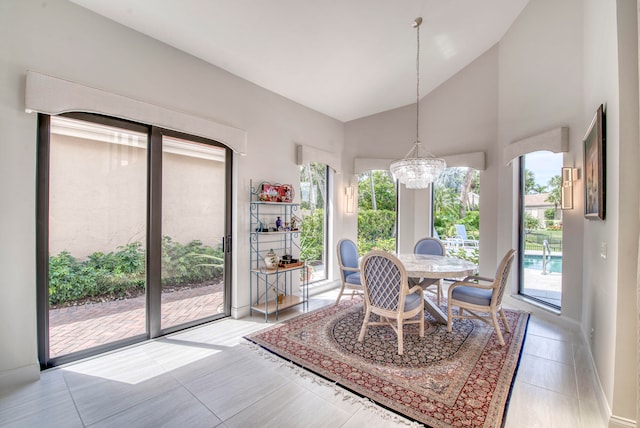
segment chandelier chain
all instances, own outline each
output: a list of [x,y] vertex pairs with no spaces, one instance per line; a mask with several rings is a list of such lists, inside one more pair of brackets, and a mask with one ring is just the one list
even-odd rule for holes
[[420,29],[421,19],[420,22],[416,21],[416,27],[417,43],[416,66],[416,143],[420,145],[419,134],[419,117],[420,87]]
[[407,189],[424,189],[428,188],[446,167],[446,162],[442,159],[436,158],[428,152],[423,158],[420,155],[421,142],[419,141],[420,101],[420,36],[419,28],[422,23],[422,17],[417,17],[412,26],[416,29],[417,49],[416,62],[416,140],[412,149],[404,158],[391,163],[390,169],[395,179],[404,184]]

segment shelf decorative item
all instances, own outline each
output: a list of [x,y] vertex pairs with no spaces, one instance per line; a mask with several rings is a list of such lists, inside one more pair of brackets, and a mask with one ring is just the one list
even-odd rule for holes
[[280,198],[282,202],[292,202],[295,194],[294,191],[293,186],[289,184],[284,184],[280,186]]
[[265,264],[267,269],[276,269],[278,266],[278,258],[276,254],[273,249],[270,249],[270,251],[266,253],[264,258]]

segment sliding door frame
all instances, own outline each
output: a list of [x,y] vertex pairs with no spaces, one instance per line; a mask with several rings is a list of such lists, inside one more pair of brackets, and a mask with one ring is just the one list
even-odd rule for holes
[[[117,127],[147,134],[147,187],[146,204],[147,208],[146,261],[146,282],[145,286],[146,308],[146,333],[79,351],[51,358],[49,350],[49,293],[48,288],[49,252],[49,231],[50,135],[51,115],[39,113],[37,122],[36,207],[36,265],[37,333],[38,355],[41,369],[49,368],[140,342],[214,320],[230,316],[231,311],[232,257],[232,222],[233,154],[231,149],[217,141],[117,118],[90,113],[74,112],[59,115],[66,117],[93,123]],[[161,305],[162,219],[162,139],[164,135],[223,148],[225,153],[225,220],[223,244],[224,256],[224,313],[192,321],[161,330]]]

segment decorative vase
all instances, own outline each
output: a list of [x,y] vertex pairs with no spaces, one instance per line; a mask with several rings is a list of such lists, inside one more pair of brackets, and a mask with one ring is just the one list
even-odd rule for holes
[[282,225],[282,221],[280,217],[281,216],[278,216],[275,223],[276,225],[276,227],[279,231]]
[[270,251],[266,253],[264,258],[265,264],[267,269],[273,269],[277,268],[278,260],[278,258],[275,252],[274,252],[272,248]]

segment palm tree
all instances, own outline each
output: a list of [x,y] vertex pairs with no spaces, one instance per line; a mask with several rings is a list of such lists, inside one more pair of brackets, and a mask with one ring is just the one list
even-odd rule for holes
[[559,204],[561,200],[561,192],[562,180],[560,175],[556,175],[549,180],[548,185],[549,189],[549,193],[545,201],[549,202],[554,204],[554,209],[557,211]]

